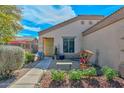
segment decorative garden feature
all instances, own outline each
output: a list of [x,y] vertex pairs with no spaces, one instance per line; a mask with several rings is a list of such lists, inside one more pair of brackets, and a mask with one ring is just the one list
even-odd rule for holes
[[80,69],[85,69],[89,67],[88,65],[89,61],[89,60],[94,53],[92,51],[88,50],[82,50],[80,53]]

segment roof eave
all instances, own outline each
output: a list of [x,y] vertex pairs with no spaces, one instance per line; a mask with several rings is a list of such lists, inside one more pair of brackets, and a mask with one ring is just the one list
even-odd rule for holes
[[[90,19],[96,20],[100,20],[104,18],[104,16],[100,15],[80,15],[78,16],[77,16],[68,20],[58,24],[45,30],[39,32],[39,33],[37,34],[42,35],[52,30],[54,30],[64,26],[73,22],[77,21],[78,20],[85,19],[85,20],[89,19],[92,20]],[[87,18],[86,19],[86,17],[87,17]]]
[[[124,7],[121,8],[113,13],[115,12],[108,16],[103,19],[103,20],[102,20],[97,23],[95,25],[87,29],[87,30],[84,31],[84,32],[82,32],[82,35],[84,36],[99,30],[100,29],[104,28],[105,27],[108,26],[122,19],[124,19]],[[109,20],[109,22],[105,24],[106,20]],[[102,25],[101,27],[98,27],[100,25],[104,23],[104,25]],[[119,14],[119,15],[116,15],[116,14]],[[117,17],[115,18],[115,17]],[[119,15],[120,15],[120,16]],[[122,16],[121,15],[122,15]],[[112,19],[112,20],[111,20]]]

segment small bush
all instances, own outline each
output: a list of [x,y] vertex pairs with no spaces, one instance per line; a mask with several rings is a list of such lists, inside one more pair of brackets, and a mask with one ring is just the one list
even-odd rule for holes
[[102,71],[107,80],[110,80],[108,81],[113,80],[113,78],[117,77],[118,75],[117,71],[116,71],[113,69],[109,67],[106,66],[102,68]]
[[96,76],[97,73],[95,68],[92,67],[92,68],[87,69],[82,71],[81,75],[84,76],[93,77],[91,76]]
[[14,70],[18,69],[22,67],[24,63],[24,50],[22,48],[15,46],[5,46],[1,45],[0,48],[0,75],[1,77],[0,78],[8,76],[10,76]]
[[52,76],[52,80],[59,81],[60,80],[64,80],[65,74],[65,72],[63,71],[52,70],[51,72]]
[[34,54],[30,53],[32,52],[27,52],[26,50],[25,55],[25,64],[27,64],[34,61]]
[[69,72],[69,79],[72,80],[80,80],[81,78],[81,71],[79,70],[73,70]]
[[92,67],[93,68],[91,68],[84,70],[73,70],[69,72],[69,78],[72,80],[79,80],[83,77],[91,77],[96,75],[96,69]]

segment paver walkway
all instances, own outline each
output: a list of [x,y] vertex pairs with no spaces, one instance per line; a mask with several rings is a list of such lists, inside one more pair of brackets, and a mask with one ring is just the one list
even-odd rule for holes
[[48,57],[45,57],[44,60],[40,61],[37,65],[28,72],[21,78],[15,82],[11,85],[10,84],[9,88],[34,88],[37,83],[38,83],[42,76],[44,72],[49,66],[52,61],[52,58]]

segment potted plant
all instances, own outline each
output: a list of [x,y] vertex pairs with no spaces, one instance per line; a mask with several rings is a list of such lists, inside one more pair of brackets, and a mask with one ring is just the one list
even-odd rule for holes
[[80,51],[80,69],[84,69],[88,68],[88,66],[89,60],[94,53],[92,51],[88,50],[84,50]]

